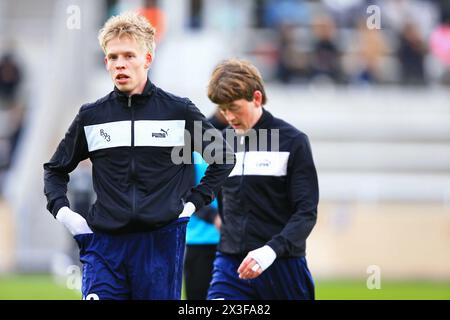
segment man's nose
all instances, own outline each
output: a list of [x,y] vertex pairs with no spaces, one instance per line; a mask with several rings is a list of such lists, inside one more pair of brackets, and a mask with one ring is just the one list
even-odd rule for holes
[[124,59],[119,57],[120,58],[117,58],[115,66],[116,69],[121,69],[125,68],[125,61]]

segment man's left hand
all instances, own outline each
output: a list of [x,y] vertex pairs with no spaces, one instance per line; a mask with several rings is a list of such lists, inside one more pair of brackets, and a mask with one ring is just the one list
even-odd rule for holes
[[194,213],[196,209],[194,204],[190,202],[188,202],[184,204],[183,212],[179,215],[179,218],[188,217],[189,217]]
[[239,278],[244,279],[253,279],[257,277],[273,263],[276,258],[276,254],[274,250],[266,245],[262,247],[249,252],[242,262],[238,269]]

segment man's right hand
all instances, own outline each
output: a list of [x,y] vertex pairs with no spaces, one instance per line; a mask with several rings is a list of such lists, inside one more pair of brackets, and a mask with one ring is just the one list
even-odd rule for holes
[[73,236],[80,234],[93,233],[86,221],[81,215],[73,211],[66,206],[61,208],[60,208],[55,218],[60,222],[70,231]]

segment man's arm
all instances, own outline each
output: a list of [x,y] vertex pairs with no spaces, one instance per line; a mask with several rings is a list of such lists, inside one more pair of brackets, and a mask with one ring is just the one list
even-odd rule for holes
[[[202,155],[204,159],[209,165],[203,177],[198,185],[192,189],[186,199],[186,202],[192,202],[197,210],[212,202],[219,191],[221,186],[232,170],[235,164],[235,156],[233,150],[223,138],[221,132],[214,128],[194,105],[191,103],[187,105],[186,126],[191,136],[191,145],[193,149]],[[206,131],[214,134],[210,142],[203,138]],[[201,132],[202,136],[196,137],[195,132]],[[193,141],[198,138],[202,141]],[[208,157],[212,154],[215,157]],[[204,152],[206,147],[207,152]],[[214,152],[208,152],[214,150]]]
[[[217,197],[208,205],[206,205],[195,212],[194,215],[207,222],[213,225],[216,220],[218,215],[217,208]],[[194,173],[192,179],[192,185],[196,186],[204,175],[208,165],[203,159],[199,153],[193,152],[192,160],[194,161],[193,169]]]
[[88,157],[88,149],[83,126],[82,126],[79,113],[74,120],[66,133],[64,138],[60,143],[50,161],[44,164],[44,192],[47,198],[47,209],[56,217],[59,210],[63,207],[69,207],[69,202],[66,195],[67,189],[67,184],[69,180],[69,173],[75,169],[79,162]]
[[250,252],[249,253],[238,268],[240,278],[247,279],[257,278],[262,272],[270,266],[277,257],[285,254],[289,254],[291,248],[296,248],[304,243],[315,225],[317,216],[317,208],[319,195],[317,175],[308,138],[306,135],[300,135],[296,139],[291,150],[291,154],[287,180],[288,182],[288,189],[290,202],[294,211],[287,223],[280,233],[276,235],[264,246]]
[[289,254],[291,248],[294,248],[304,243],[315,225],[317,217],[317,209],[319,198],[318,180],[308,137],[303,134],[296,138],[293,148],[291,152],[292,160],[288,174],[288,186],[289,198],[293,212],[292,216],[279,234],[275,236],[267,243],[275,252],[277,256]]

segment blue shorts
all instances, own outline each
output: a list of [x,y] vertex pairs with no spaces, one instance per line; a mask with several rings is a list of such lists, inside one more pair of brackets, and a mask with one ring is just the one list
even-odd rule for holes
[[101,233],[83,234],[74,236],[80,248],[80,260],[83,264],[82,279],[82,291],[83,299],[154,299],[158,300],[175,299],[179,300],[181,296],[183,263],[185,243],[186,226],[189,218],[181,218],[155,231],[113,235]]
[[245,280],[239,278],[237,270],[244,257],[238,257],[217,252],[214,266],[212,279],[208,293],[208,300],[214,299],[239,300],[314,300],[314,283],[311,275],[308,269],[305,257],[293,258],[284,258],[276,259],[273,264],[258,277],[254,279]]

